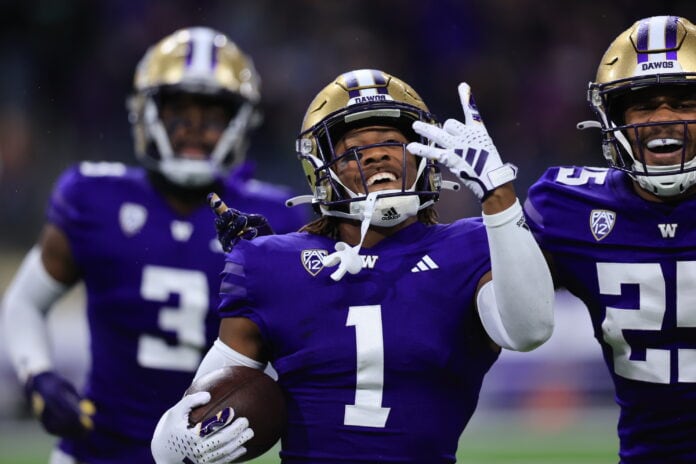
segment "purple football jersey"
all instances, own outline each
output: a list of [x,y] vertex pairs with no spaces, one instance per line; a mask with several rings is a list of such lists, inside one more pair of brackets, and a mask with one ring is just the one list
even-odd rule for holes
[[303,233],[264,237],[241,244],[227,256],[221,289],[220,317],[247,317],[258,325],[288,402],[289,427],[282,439],[282,462],[343,463],[347,462],[454,463],[458,440],[476,406],[483,377],[498,356],[481,325],[474,304],[477,283],[490,268],[486,231],[480,220],[469,219],[446,225],[413,224],[368,249],[362,249],[363,269],[356,275],[347,274],[337,283],[329,277],[336,268],[323,268],[321,258],[334,250],[335,242],[327,237]]
[[623,463],[696,462],[696,272],[696,222],[694,214],[696,198],[673,204],[649,202],[637,196],[628,175],[620,171],[600,168],[558,167],[549,169],[531,189],[525,206],[528,222],[543,249],[551,254],[556,267],[555,280],[583,301],[588,308],[595,333],[616,388],[616,400],[622,410],[618,426],[621,459]]
[[[96,404],[95,431],[87,440],[62,442],[60,447],[86,462],[152,462],[149,445],[156,424],[161,415],[181,398],[202,358],[217,336],[219,321],[216,311],[224,254],[216,238],[213,213],[205,204],[187,216],[176,214],[149,182],[145,170],[116,163],[83,163],[64,172],[55,187],[48,210],[48,219],[67,235],[75,262],[85,283],[92,364],[88,373],[85,395]],[[268,185],[234,183],[230,179],[219,194],[231,206],[243,211],[264,214],[277,232],[298,230],[306,219],[301,211],[289,211],[283,203],[290,193]]]

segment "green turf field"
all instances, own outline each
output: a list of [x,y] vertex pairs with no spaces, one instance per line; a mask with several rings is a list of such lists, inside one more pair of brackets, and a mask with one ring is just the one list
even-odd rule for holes
[[[461,438],[458,455],[458,463],[478,464],[609,464],[618,462],[616,456],[617,442],[615,430],[616,411],[612,408],[583,412],[576,411],[518,412],[514,413],[479,410]],[[53,440],[41,432],[33,421],[16,422],[0,423],[0,464],[45,464]],[[279,463],[276,449],[251,462],[255,464],[270,464]]]

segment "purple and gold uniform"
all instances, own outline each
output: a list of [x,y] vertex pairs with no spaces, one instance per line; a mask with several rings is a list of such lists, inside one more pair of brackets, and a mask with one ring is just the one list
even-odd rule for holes
[[282,440],[282,463],[390,462],[395,463],[454,463],[457,443],[476,406],[483,377],[498,356],[480,323],[474,303],[477,283],[490,268],[486,231],[480,220],[467,219],[448,225],[412,224],[368,249],[362,248],[363,270],[358,274],[344,276],[339,285],[329,277],[334,268],[322,268],[321,257],[333,251],[336,242],[326,237],[304,233],[262,237],[240,244],[227,256],[221,289],[220,317],[246,317],[257,324],[288,401],[289,426]]
[[[77,267],[85,284],[90,338],[91,363],[84,394],[96,404],[95,429],[86,440],[62,440],[60,447],[81,461],[93,463],[119,462],[142,463],[153,462],[149,444],[158,419],[189,385],[201,359],[217,336],[219,321],[216,311],[220,278],[224,255],[216,237],[213,213],[204,201],[198,209],[185,217],[175,213],[151,184],[145,170],[116,163],[96,163],[84,162],[62,174],[53,193],[47,218],[66,234]],[[294,231],[303,225],[305,217],[283,205],[290,192],[256,181],[243,183],[236,177],[227,180],[219,194],[232,206],[241,210],[265,215],[276,232]]]
[[525,207],[529,224],[543,249],[553,257],[556,281],[582,300],[588,308],[595,334],[616,387],[616,400],[621,409],[619,424],[620,456],[623,463],[696,462],[696,283],[696,223],[694,219],[695,197],[675,203],[650,203],[636,195],[630,177],[621,171],[600,168],[556,167],[548,170],[530,190]]

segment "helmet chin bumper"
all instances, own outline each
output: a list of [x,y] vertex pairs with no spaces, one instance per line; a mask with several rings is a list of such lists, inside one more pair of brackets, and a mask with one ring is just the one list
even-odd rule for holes
[[[410,217],[416,216],[420,208],[420,200],[418,195],[404,195],[401,190],[385,190],[384,194],[396,193],[400,196],[379,197],[375,203],[375,207],[374,212],[371,218],[370,224],[379,227],[393,227],[403,222]],[[350,214],[362,219],[365,201],[355,201],[350,204]]]
[[643,170],[642,164],[634,163],[632,175],[641,188],[660,197],[669,197],[678,195],[683,193],[691,187],[696,184],[696,159],[692,159],[684,164],[684,172],[674,173],[680,170],[681,165],[671,166],[645,166],[649,175],[642,174]]
[[170,158],[159,161],[159,172],[171,182],[179,186],[192,188],[204,186],[213,183],[219,170],[210,161],[204,160],[197,160],[177,158]]

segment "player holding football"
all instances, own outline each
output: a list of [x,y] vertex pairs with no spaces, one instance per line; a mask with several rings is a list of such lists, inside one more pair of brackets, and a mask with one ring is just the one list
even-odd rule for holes
[[[407,463],[454,463],[458,439],[474,411],[484,375],[497,358],[501,348],[524,351],[534,349],[550,337],[553,325],[553,285],[548,267],[526,224],[512,184],[517,168],[502,162],[475,108],[468,85],[459,85],[466,124],[450,121],[440,128],[417,93],[408,84],[382,71],[365,69],[347,72],[325,87],[309,105],[297,143],[297,152],[314,194],[309,199],[323,216],[297,233],[262,237],[239,243],[227,256],[221,289],[220,336],[199,367],[197,377],[226,365],[242,364],[260,369],[272,360],[287,400],[289,424],[282,441],[280,456],[284,463],[392,462]],[[245,418],[236,418],[213,434],[199,437],[200,427],[188,428],[189,410],[210,400],[207,391],[186,396],[160,419],[151,447],[157,463],[227,462],[244,454],[244,442],[254,435]],[[433,206],[443,182],[433,158],[441,158],[482,201],[483,219],[463,219],[448,225],[437,224]],[[427,144],[426,137],[438,143],[443,149]]]
[[[62,437],[51,463],[153,463],[149,444],[158,419],[189,385],[202,358],[217,336],[219,321],[216,311],[223,253],[216,238],[206,197],[209,190],[218,188],[232,206],[264,214],[277,232],[298,230],[306,220],[303,214],[289,213],[283,202],[289,196],[287,190],[228,174],[243,161],[248,134],[258,116],[259,79],[250,59],[224,34],[204,27],[179,30],[150,48],[136,69],[134,95],[128,100],[137,156],[143,167],[127,167],[121,164],[84,162],[67,170],[57,183],[48,208],[48,221],[35,248],[28,254],[5,295],[2,311],[6,345],[18,374],[46,431]],[[79,392],[53,368],[44,317],[52,304],[79,280],[85,282],[92,360],[84,392]],[[241,228],[231,236],[254,234]]]
[[618,424],[621,463],[696,463],[696,305],[696,186],[696,28],[690,21],[672,15],[641,19],[616,38],[603,56],[594,82],[589,85],[588,99],[600,122],[581,123],[581,127],[601,127],[603,152],[610,168],[578,167],[551,167],[531,189],[525,208],[531,228],[551,261],[556,283],[566,287],[586,304],[616,390],[616,400],[622,410]]

